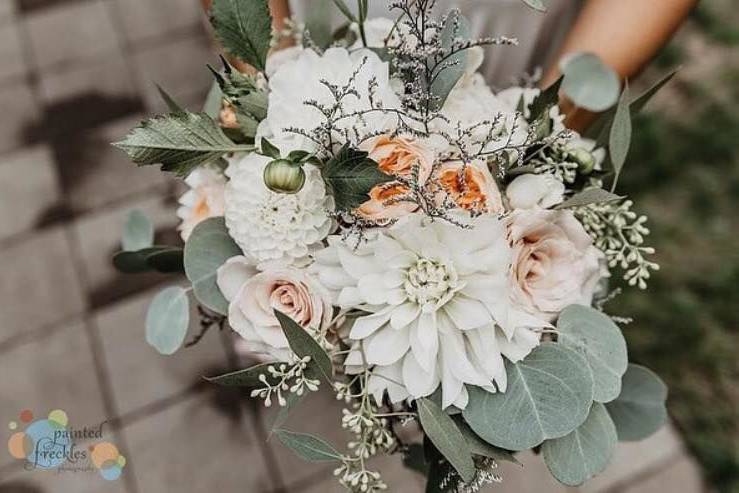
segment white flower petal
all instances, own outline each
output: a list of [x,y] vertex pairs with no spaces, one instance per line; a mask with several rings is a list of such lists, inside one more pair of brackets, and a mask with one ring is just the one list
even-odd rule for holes
[[460,330],[469,330],[488,325],[492,323],[492,318],[489,312],[483,304],[478,301],[462,296],[456,296],[444,305],[443,309],[449,317]]
[[390,322],[393,329],[400,329],[406,326],[416,319],[421,309],[414,303],[404,303],[393,310]]
[[408,353],[403,360],[402,374],[403,382],[411,396],[418,398],[424,397],[430,395],[435,391],[439,384],[439,377],[436,365],[431,371],[424,370],[418,363],[412,353]]
[[385,365],[389,365],[401,359],[407,353],[410,346],[409,337],[409,328],[397,330],[389,328],[377,332],[372,336],[367,345],[366,356],[368,364]]
[[241,287],[257,272],[256,268],[243,256],[237,256],[229,259],[221,266],[217,270],[217,285],[221,292],[228,301],[233,300]]
[[392,313],[392,309],[384,309],[382,311],[356,319],[349,336],[353,339],[358,340],[364,339],[371,335],[390,320]]

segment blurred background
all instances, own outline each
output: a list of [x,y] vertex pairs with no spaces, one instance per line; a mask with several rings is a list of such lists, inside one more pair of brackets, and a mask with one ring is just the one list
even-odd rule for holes
[[[198,0],[0,0],[0,421],[2,442],[12,435],[25,409],[42,419],[53,409],[64,409],[72,428],[103,426],[103,439],[116,445],[126,460],[121,479],[107,482],[94,471],[28,471],[4,449],[0,450],[0,493],[177,492],[311,493],[341,491],[331,477],[331,467],[304,464],[268,437],[271,416],[240,392],[227,392],[204,383],[201,378],[246,365],[233,353],[229,333],[208,332],[198,345],[166,359],[145,344],[143,330],[145,309],[154,290],[173,280],[162,275],[119,276],[110,264],[126,214],[139,208],[155,221],[161,242],[179,242],[174,211],[181,186],[155,169],[135,169],[123,154],[109,146],[145,116],[163,110],[154,83],[159,83],[190,109],[200,108],[211,82],[205,63],[217,63]],[[734,0],[710,0],[703,3],[637,84],[646,85],[674,67],[683,66],[675,80],[662,91],[636,123],[634,146],[619,189],[635,198],[639,211],[648,214],[660,269],[646,294],[628,289],[608,306],[610,312],[636,319],[625,328],[633,361],[647,363],[669,383],[672,425],[643,443],[621,445],[607,473],[577,490],[556,485],[537,456],[523,455],[524,468],[501,466],[504,483],[489,490],[506,493],[593,492],[739,492],[739,298],[739,13]],[[293,417],[287,427],[319,434],[340,445],[344,440],[335,424],[339,409],[331,395],[317,395]],[[395,457],[378,464],[386,473],[391,491],[421,492],[421,478],[403,469]]]

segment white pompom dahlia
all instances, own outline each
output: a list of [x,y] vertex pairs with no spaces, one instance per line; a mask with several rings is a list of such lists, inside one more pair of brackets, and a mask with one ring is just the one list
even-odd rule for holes
[[331,231],[333,222],[328,213],[333,207],[333,200],[326,192],[325,184],[314,166],[305,166],[306,181],[302,190],[294,194],[283,194],[272,192],[266,187],[263,177],[264,168],[272,159],[253,153],[232,161],[226,172],[230,179],[225,190],[225,219],[230,235],[241,248],[248,259],[255,264],[274,261],[286,264],[302,263],[309,254]]
[[[386,389],[392,401],[431,395],[441,384],[443,406],[466,407],[468,395],[464,384],[480,386],[492,392],[505,390],[507,384],[503,356],[513,361],[522,360],[539,342],[539,332],[533,329],[548,326],[546,322],[513,307],[509,299],[508,275],[512,256],[503,222],[493,216],[481,216],[475,219],[470,230],[414,214],[405,218],[356,249],[335,236],[329,237],[329,247],[317,253],[313,267],[323,285],[334,291],[334,304],[347,308],[359,308],[373,313],[356,319],[350,333],[350,338],[361,343],[366,363],[374,368],[370,386],[378,401]],[[355,351],[346,358],[347,369],[364,364],[361,352]]]

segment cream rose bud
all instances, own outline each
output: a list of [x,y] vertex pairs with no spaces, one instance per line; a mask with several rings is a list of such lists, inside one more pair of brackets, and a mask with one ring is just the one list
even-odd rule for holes
[[566,210],[554,211],[532,209],[515,211],[508,219],[508,235],[513,253],[510,280],[512,301],[523,309],[543,320],[553,321],[562,309],[571,304],[590,305],[599,281],[604,273],[601,266],[603,255],[593,244],[592,240],[572,213]]
[[278,321],[274,314],[274,309],[283,312],[305,328],[317,331],[331,322],[332,306],[329,292],[322,285],[303,269],[279,265],[265,265],[265,270],[258,272],[245,257],[234,257],[226,262],[218,271],[217,281],[219,288],[229,302],[228,320],[232,328],[247,341],[249,349],[256,353],[265,353],[279,360],[285,360],[290,354],[288,342]]
[[507,188],[506,193],[511,209],[528,209],[539,208],[546,209],[556,205],[562,202],[564,197],[565,187],[563,183],[550,174],[524,174],[514,179]]
[[213,169],[205,167],[200,167],[192,171],[185,180],[190,189],[181,196],[179,200],[180,206],[177,211],[177,215],[182,221],[179,227],[182,239],[186,241],[197,224],[206,219],[224,215],[224,196],[226,181],[225,177],[219,172]]

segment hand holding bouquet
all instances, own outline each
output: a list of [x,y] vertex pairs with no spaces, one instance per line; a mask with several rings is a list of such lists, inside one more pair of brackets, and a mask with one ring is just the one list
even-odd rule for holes
[[[214,74],[217,83],[203,113],[185,111],[164,94],[172,112],[143,123],[118,144],[139,165],[157,164],[185,178],[190,190],[181,198],[183,248],[151,245],[150,225],[139,215],[132,215],[116,264],[122,271],[184,271],[192,288],[169,287],[154,299],[147,317],[147,340],[162,353],[171,354],[183,344],[188,328],[190,294],[198,304],[207,325],[228,326],[241,336],[240,347],[263,364],[209,379],[216,384],[247,387],[252,397],[293,411],[306,395],[328,385],[347,406],[340,424],[355,436],[346,449],[309,433],[276,429],[278,439],[308,461],[336,461],[338,480],[351,492],[372,492],[387,489],[380,473],[371,469],[371,457],[383,454],[419,455],[431,491],[477,491],[484,483],[502,480],[495,472],[498,461],[516,461],[513,453],[539,447],[552,474],[565,485],[580,484],[606,468],[618,439],[637,441],[658,430],[665,418],[666,388],[650,370],[628,363],[626,343],[617,324],[601,308],[612,295],[607,280],[614,274],[643,289],[656,264],[648,260],[646,219],[631,211],[632,203],[614,192],[630,141],[630,117],[654,91],[633,99],[596,57],[583,53],[563,66],[564,77],[546,91],[517,86],[494,94],[478,73],[486,45],[508,50],[516,41],[508,38],[470,39],[467,22],[456,10],[435,18],[431,1],[396,0],[388,9],[394,19],[366,19],[366,1],[360,1],[359,17],[336,0],[349,22],[329,47],[318,47],[307,31],[295,30],[296,46],[268,55],[272,36],[267,1],[216,0],[211,14],[216,32],[227,52],[251,64],[258,72],[246,76],[227,64]],[[607,111],[586,137],[565,128],[556,102],[562,90],[580,107]],[[397,432],[403,427],[418,427],[420,440],[408,442]]]

